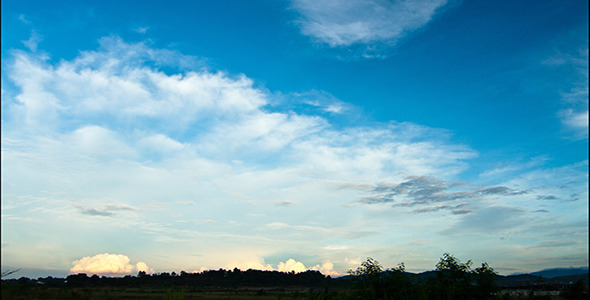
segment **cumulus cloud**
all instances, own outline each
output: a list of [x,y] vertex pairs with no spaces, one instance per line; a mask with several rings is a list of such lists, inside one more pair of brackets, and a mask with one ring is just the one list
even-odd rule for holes
[[[292,258],[279,262],[275,268],[270,264],[265,263],[263,258],[258,257],[254,257],[252,258],[246,259],[228,264],[227,268],[231,269],[236,268],[243,270],[251,269],[272,271],[301,273],[310,270],[315,270],[320,272],[325,275],[337,276],[341,274],[333,270],[334,266],[332,262],[326,261],[320,265],[318,264],[309,268],[305,266],[303,262],[298,261]],[[208,268],[201,268],[201,270],[206,269]]]
[[290,272],[292,271],[296,273],[304,272],[308,270],[303,263],[296,261],[293,259],[289,259],[285,262],[279,262],[278,267],[277,265],[277,270],[281,272]]
[[325,262],[320,265],[319,264],[311,268],[311,270],[316,270],[320,271],[323,275],[328,276],[340,276],[341,274],[337,272],[332,268],[334,268],[334,264],[328,261],[326,262]]
[[154,271],[153,269],[148,267],[146,263],[142,262],[137,262],[135,266],[137,271],[140,272],[145,272],[149,274],[154,273]]
[[[129,44],[116,37],[100,39],[101,49],[83,52],[77,59],[62,61],[53,66],[33,55],[17,52],[9,68],[8,76],[22,90],[7,108],[28,130],[55,140],[55,147],[67,147],[73,155],[103,159],[145,160],[150,161],[179,156],[225,161],[240,161],[240,167],[264,154],[271,161],[279,160],[303,171],[340,177],[365,176],[379,177],[380,173],[437,174],[453,175],[467,167],[464,161],[478,155],[468,147],[449,143],[448,136],[445,132],[408,123],[392,123],[374,127],[350,127],[343,130],[335,130],[324,116],[291,111],[285,112],[273,111],[273,95],[255,87],[252,80],[242,75],[232,76],[219,72],[213,73],[201,68],[172,75],[141,65],[150,59],[157,64],[174,63],[169,52],[150,48],[143,44]],[[313,91],[305,95],[305,101],[321,107],[326,111],[341,111],[347,106],[322,92]],[[69,142],[58,145],[63,139]]]
[[70,269],[70,273],[75,274],[79,273],[94,274],[108,276],[115,276],[135,274],[140,271],[144,271],[148,273],[153,273],[153,269],[150,269],[145,262],[139,262],[135,265],[130,264],[130,260],[127,256],[120,254],[115,254],[103,253],[105,254],[100,254],[90,257],[84,257],[73,262],[74,266]]
[[[183,75],[169,76],[157,71],[144,68],[139,65],[147,59],[167,61],[172,55],[162,50],[153,50],[141,44],[127,44],[116,38],[106,38],[101,40],[101,51],[89,51],[72,61],[63,61],[55,69],[32,56],[21,53],[15,59],[12,79],[18,85],[23,87],[23,92],[16,98],[34,121],[42,117],[41,113],[59,114],[62,119],[73,121],[79,118],[100,122],[100,117],[108,117],[120,122],[133,121],[139,118],[153,118],[167,122],[160,129],[167,128],[204,118],[210,113],[231,115],[255,110],[267,102],[261,92],[251,87],[252,81],[244,77],[232,79],[221,73],[189,72]],[[162,136],[155,136],[161,140]]]
[[258,257],[251,257],[253,258],[248,258],[237,261],[227,264],[227,268],[230,269],[237,268],[243,270],[253,269],[254,270],[266,270],[270,271],[275,270],[270,264],[266,264],[262,258]]
[[301,17],[299,23],[303,34],[314,38],[323,43],[327,44],[331,47],[345,47],[355,44],[366,44],[379,43],[392,45],[399,39],[411,32],[429,23],[439,9],[446,4],[446,0],[404,1],[355,0],[351,1],[328,1],[294,0],[292,4],[293,8],[300,13]]

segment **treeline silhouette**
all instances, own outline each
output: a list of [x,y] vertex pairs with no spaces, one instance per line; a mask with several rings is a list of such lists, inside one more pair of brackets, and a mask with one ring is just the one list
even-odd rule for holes
[[[349,275],[337,278],[325,276],[318,271],[310,270],[301,273],[257,270],[250,269],[245,271],[236,268],[232,270],[219,269],[195,273],[179,272],[149,274],[140,271],[137,276],[111,277],[82,274],[69,275],[66,279],[49,277],[33,280],[23,277],[19,279],[2,280],[2,287],[16,287],[21,290],[32,287],[69,288],[134,288],[147,289],[179,287],[195,291],[208,288],[224,288],[230,290],[254,290],[272,287],[277,288],[281,287],[285,290],[310,290],[307,298],[316,299],[431,299],[435,300],[460,299],[511,299],[496,292],[500,290],[498,284],[500,277],[486,262],[473,270],[471,260],[464,263],[446,252],[437,264],[435,270],[417,274],[407,273],[403,263],[393,268],[385,269],[376,260],[369,258],[355,270],[350,270]],[[587,280],[560,287],[562,299],[588,299]],[[542,285],[534,284],[527,286],[520,286],[517,288],[540,288]]]
[[119,278],[100,277],[96,275],[89,277],[85,274],[69,275],[66,279],[66,285],[74,287],[97,286],[151,287],[188,286],[236,287],[245,287],[290,286],[323,287],[329,285],[333,280],[317,271],[310,270],[305,272],[297,273],[293,272],[265,271],[251,269],[243,271],[236,268],[232,270],[221,269],[217,270],[210,270],[199,273],[189,273],[182,271],[178,275],[174,272],[170,273],[148,274],[144,272],[139,272],[138,276],[127,276]]

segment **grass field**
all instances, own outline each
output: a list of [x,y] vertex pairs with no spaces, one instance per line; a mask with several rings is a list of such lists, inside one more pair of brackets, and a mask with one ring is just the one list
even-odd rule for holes
[[[1,293],[2,299],[85,299],[91,300],[106,299],[202,299],[215,299],[219,300],[226,299],[241,299],[245,300],[254,299],[260,300],[273,299],[338,299],[338,291],[331,292],[301,288],[259,288],[219,289],[213,288],[209,289],[173,288],[110,288],[106,287],[88,288],[60,288],[4,286]],[[341,295],[345,292],[340,292]]]

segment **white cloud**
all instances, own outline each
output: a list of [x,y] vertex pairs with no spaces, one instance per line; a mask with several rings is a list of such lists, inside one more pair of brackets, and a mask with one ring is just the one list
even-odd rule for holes
[[149,27],[147,26],[141,26],[133,28],[133,32],[134,31],[140,34],[145,34],[149,29]]
[[[474,157],[474,152],[466,147],[449,145],[442,139],[428,141],[422,140],[425,135],[435,136],[434,130],[409,124],[384,125],[380,128],[368,128],[352,127],[343,131],[331,129],[328,120],[319,116],[301,114],[293,112],[283,113],[270,111],[265,107],[272,99],[268,93],[253,87],[253,81],[243,76],[232,78],[228,74],[191,71],[181,75],[169,75],[137,64],[159,52],[140,44],[126,44],[116,38],[102,39],[100,51],[82,53],[79,58],[52,66],[43,61],[22,53],[17,54],[10,74],[12,79],[23,91],[15,97],[19,103],[9,107],[12,113],[19,114],[27,121],[28,128],[51,130],[74,128],[71,134],[74,144],[86,153],[104,153],[114,157],[131,159],[155,153],[167,153],[184,150],[184,155],[195,156],[194,151],[210,158],[246,162],[262,153],[283,156],[285,162],[330,173],[355,174],[376,174],[390,169],[409,174],[422,174],[442,172],[457,173],[463,169],[462,160]],[[340,110],[338,101],[332,99],[325,103],[327,110]],[[319,102],[328,97],[320,92],[312,92],[305,97],[310,98],[317,94]]]
[[28,18],[24,16],[26,15],[20,14],[18,18],[19,20],[25,24],[30,24],[31,22],[27,19]]
[[333,270],[334,266],[331,262],[327,261],[320,265],[316,265],[310,268],[305,267],[303,263],[291,258],[283,262],[279,262],[276,269],[272,267],[272,265],[265,263],[263,259],[257,257],[232,263],[227,265],[229,269],[233,269],[235,267],[242,270],[252,269],[259,270],[264,270],[284,272],[293,272],[298,273],[305,272],[309,270],[316,270],[320,272],[325,275],[337,276],[341,274]]
[[[229,249],[227,239],[249,245],[248,253],[267,256],[291,247],[326,257],[322,252],[343,256],[358,249],[352,242],[349,249],[324,249],[324,239],[357,237],[382,231],[366,220],[357,217],[357,211],[344,205],[358,201],[358,191],[341,189],[341,183],[372,184],[379,182],[397,182],[411,175],[453,176],[466,168],[466,161],[478,155],[467,146],[451,144],[447,132],[407,123],[379,124],[375,127],[349,126],[336,129],[325,114],[303,113],[295,107],[285,112],[275,108],[275,95],[259,88],[247,77],[196,69],[176,74],[169,74],[144,66],[145,61],[176,64],[169,52],[151,49],[143,44],[127,44],[116,38],[106,38],[99,50],[81,53],[78,58],[54,63],[34,55],[17,52],[4,71],[18,89],[5,94],[16,96],[4,105],[2,133],[3,201],[12,216],[30,216],[45,227],[61,233],[61,225],[74,221],[79,225],[67,227],[74,236],[97,228],[121,233],[117,238],[124,240],[140,238],[151,241],[150,258],[159,268],[170,268],[168,261],[154,261],[159,247],[182,249],[198,247],[205,253],[214,253],[220,257],[192,258],[192,270],[200,265],[266,269],[273,268],[255,255],[236,257]],[[312,104],[314,95],[319,96],[316,107],[326,110],[339,101],[320,92],[309,92],[304,98]],[[122,203],[137,210],[113,213],[107,206]],[[327,274],[335,271],[322,264],[313,267]],[[3,236],[3,241],[15,242],[20,236]],[[126,263],[119,270],[145,267]],[[72,251],[68,245],[61,245],[59,253]],[[5,228],[16,225],[12,219],[2,224]],[[79,251],[98,251],[86,244]],[[177,257],[183,257],[179,250],[168,250]]]
[[302,16],[300,23],[302,33],[315,38],[334,47],[347,46],[358,43],[366,44],[378,42],[393,44],[400,38],[410,32],[427,24],[436,13],[438,9],[446,4],[446,0],[408,1],[390,1],[368,0],[341,1],[337,0],[326,1],[294,0],[292,5]]
[[323,264],[319,265],[319,264],[311,268],[311,270],[316,270],[320,271],[323,275],[328,276],[340,276],[341,274],[337,272],[332,268],[334,268],[334,264],[330,262],[324,262]]
[[140,139],[139,144],[149,150],[164,153],[180,150],[183,148],[183,144],[169,137],[162,134],[154,134],[149,136],[146,136]]
[[227,269],[230,269],[237,268],[241,270],[246,270],[250,269],[257,270],[266,270],[271,271],[275,270],[270,264],[266,264],[262,258],[258,257],[252,257],[250,258],[244,259],[237,261],[232,262],[226,265]]
[[147,273],[148,274],[154,273],[154,269],[148,267],[146,263],[142,262],[138,262],[136,265],[136,269],[138,272],[142,272],[142,271]]
[[70,145],[85,154],[96,156],[116,156],[120,158],[128,157],[132,157],[136,155],[135,150],[130,147],[118,137],[116,133],[108,129],[98,126],[85,126],[74,131],[69,137]]
[[278,267],[277,265],[277,270],[281,272],[290,272],[292,271],[296,273],[304,272],[308,270],[303,263],[294,260],[295,259],[289,259],[285,262],[279,262]]
[[[555,69],[561,69],[571,71],[573,68],[575,77],[571,80],[571,84],[568,90],[562,91],[561,98],[563,107],[557,114],[565,128],[573,132],[574,138],[579,139],[584,139],[588,137],[588,92],[589,88],[588,83],[588,47],[585,45],[575,51],[559,52],[543,61],[542,63]],[[568,49],[572,47],[569,43],[566,47],[562,47]]]
[[362,263],[360,259],[348,258],[346,258],[346,263],[350,266],[356,266],[361,264]]
[[25,41],[22,41],[23,43],[30,51],[35,52],[37,51],[38,44],[42,41],[42,37],[34,30],[32,30],[31,33],[31,35],[29,39]]
[[564,124],[577,132],[584,137],[588,137],[589,115],[588,110],[584,111],[576,112],[571,109],[560,111],[560,115]]
[[456,145],[446,145],[444,141],[433,139],[429,141],[420,141],[422,135],[435,133],[418,132],[412,133],[414,125],[410,124],[399,124],[380,128],[353,128],[343,131],[326,131],[322,134],[313,137],[294,145],[310,170],[322,171],[333,178],[365,178],[364,181],[371,180],[379,181],[378,176],[382,176],[384,172],[396,177],[413,174],[439,174],[447,176],[457,174],[467,166],[461,161],[476,157],[476,153],[467,147]]
[[103,253],[105,254],[100,254],[90,257],[84,257],[73,262],[74,266],[70,269],[70,273],[75,274],[81,273],[103,275],[108,276],[129,275],[141,271],[145,271],[152,274],[154,270],[149,268],[145,262],[138,262],[135,266],[131,264],[129,259],[127,256],[120,254],[115,254]]

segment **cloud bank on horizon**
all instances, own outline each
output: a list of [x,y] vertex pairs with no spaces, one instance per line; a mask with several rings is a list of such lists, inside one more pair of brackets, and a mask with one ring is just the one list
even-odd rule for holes
[[[82,50],[69,57],[56,56],[43,48],[44,39],[36,31],[20,38],[21,48],[2,49],[2,259],[7,265],[69,270],[73,273],[115,274],[230,268],[293,271],[318,270],[327,275],[343,274],[369,255],[388,267],[403,261],[410,271],[431,269],[444,251],[476,261],[487,261],[501,273],[588,264],[588,161],[586,152],[564,163],[540,150],[521,150],[511,159],[500,156],[498,150],[471,146],[451,129],[442,129],[410,121],[382,120],[363,121],[363,109],[323,89],[271,90],[247,74],[219,70],[195,53],[156,46],[149,40],[134,41],[115,34],[95,37],[99,48]],[[351,1],[346,7],[333,2],[294,1],[289,7],[301,14],[297,25],[301,32],[335,48],[351,49],[359,45],[392,48],[398,39],[421,28],[425,35],[436,13],[443,13],[446,1],[405,2]],[[588,97],[586,52],[569,51],[538,62],[539,68],[569,69],[571,80],[560,85],[552,106],[558,138],[554,144],[587,145]],[[157,24],[134,24],[129,30],[142,36],[157,29]],[[27,26],[34,22],[21,13],[4,15],[10,17]],[[365,48],[363,56],[370,61],[380,50]],[[336,60],[341,65],[364,63]],[[130,257],[141,260],[132,265]],[[379,58],[386,61],[391,52]]]
[[145,262],[138,262],[134,265],[130,265],[130,260],[127,256],[120,254],[115,254],[103,253],[105,254],[100,254],[90,257],[84,257],[73,262],[74,266],[70,269],[70,273],[74,274],[85,273],[89,275],[95,274],[105,276],[123,276],[131,274],[135,275],[139,272],[145,272],[149,274],[154,273],[154,270],[149,268]]

